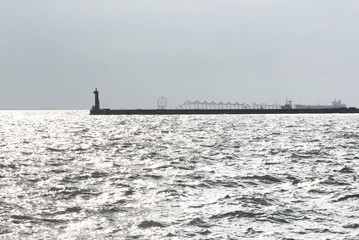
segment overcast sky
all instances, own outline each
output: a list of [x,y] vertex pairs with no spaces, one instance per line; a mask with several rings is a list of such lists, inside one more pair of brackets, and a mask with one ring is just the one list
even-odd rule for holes
[[97,87],[100,92],[101,107],[120,108],[157,108],[156,100],[165,95],[169,107],[176,107],[188,100],[258,103],[284,103],[287,98],[301,104],[329,104],[336,97],[348,105],[359,107],[359,0],[140,0],[0,0],[0,109],[89,109],[94,103],[93,90]]

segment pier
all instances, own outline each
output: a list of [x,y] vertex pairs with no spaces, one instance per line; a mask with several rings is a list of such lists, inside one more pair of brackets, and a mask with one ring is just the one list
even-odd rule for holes
[[220,103],[211,102],[187,101],[178,108],[176,109],[166,109],[167,101],[164,97],[159,98],[157,102],[158,106],[158,109],[118,109],[100,108],[99,93],[97,89],[94,91],[95,97],[95,104],[90,111],[90,115],[194,115],[227,114],[338,114],[359,113],[359,109],[354,107],[324,108],[293,108],[290,100],[283,106],[276,104],[269,105],[265,104],[253,104],[252,107],[248,104],[242,103],[229,103],[218,102]]

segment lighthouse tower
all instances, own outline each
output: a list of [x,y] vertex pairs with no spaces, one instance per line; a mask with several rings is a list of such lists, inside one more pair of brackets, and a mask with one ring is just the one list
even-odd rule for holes
[[99,110],[100,108],[99,95],[99,91],[98,93],[97,87],[93,93],[95,94],[95,104],[92,108],[92,109]]

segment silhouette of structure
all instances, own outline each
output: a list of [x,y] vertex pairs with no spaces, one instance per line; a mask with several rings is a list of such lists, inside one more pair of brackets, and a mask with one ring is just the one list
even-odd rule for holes
[[292,101],[290,100],[286,100],[286,104],[283,106],[281,107],[284,109],[292,109],[293,108],[292,105]]
[[231,103],[229,102],[225,103],[221,102],[217,103],[213,101],[209,102],[205,101],[204,102],[196,101],[193,102],[189,100],[182,104],[183,105],[178,106],[178,109],[189,110],[213,110],[218,109],[216,110],[229,109],[250,109],[250,105],[244,103],[240,103],[236,102],[237,103]]
[[315,109],[332,108],[346,108],[347,106],[340,101],[342,100],[338,100],[338,102],[335,98],[333,102],[332,100],[332,105],[295,105],[295,108],[300,109]]
[[94,110],[99,110],[100,108],[99,95],[99,91],[97,89],[97,87],[93,93],[95,94],[95,105],[91,108]]
[[166,98],[162,96],[163,97],[160,97],[157,101],[158,109],[165,109],[167,105],[167,100]]
[[213,101],[211,102],[204,101],[204,102],[197,101],[191,102],[193,101],[186,101],[186,102],[178,107],[178,109],[193,109],[204,110],[213,109],[211,110],[217,109],[222,110],[229,109],[239,109],[237,110],[244,109],[280,109],[283,107],[279,104],[268,104],[264,103],[260,104],[253,103],[252,108],[249,104],[243,103],[237,103],[239,102],[233,103],[229,102],[225,103],[221,102],[217,103]]
[[94,92],[95,96],[95,105],[91,108],[90,113],[92,115],[194,115],[225,114],[319,114],[350,113],[359,113],[359,109],[355,107],[341,107],[344,105],[339,101],[335,101],[334,107],[326,108],[307,108],[303,109],[297,108],[292,108],[292,102],[287,100],[286,105],[282,106],[278,104],[266,105],[268,104],[253,104],[252,109],[249,104],[231,103],[229,102],[225,103],[221,102],[217,103],[213,102],[201,102],[197,101],[193,102],[187,101],[177,109],[166,109],[167,101],[164,97],[159,98],[157,103],[158,105],[158,109],[115,109],[115,110],[107,108],[100,109],[99,93],[96,87]]

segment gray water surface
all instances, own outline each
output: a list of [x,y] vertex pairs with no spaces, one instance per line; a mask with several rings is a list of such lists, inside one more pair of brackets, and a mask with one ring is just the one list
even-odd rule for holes
[[0,111],[0,239],[214,239],[359,239],[359,115],[223,115],[201,116],[89,116],[87,111]]

